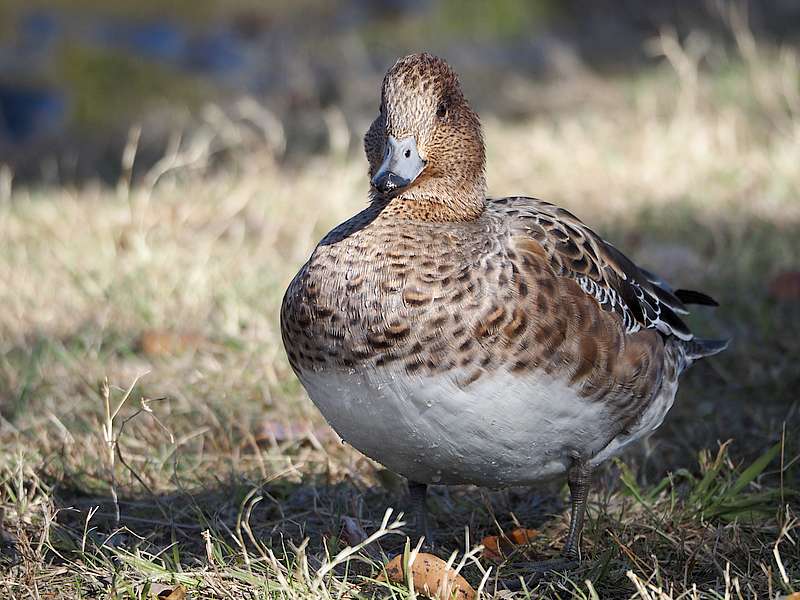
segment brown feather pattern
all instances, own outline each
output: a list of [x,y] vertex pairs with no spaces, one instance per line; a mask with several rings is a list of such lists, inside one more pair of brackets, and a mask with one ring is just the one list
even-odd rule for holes
[[[687,362],[680,343],[693,337],[678,316],[686,307],[661,280],[637,266],[568,211],[528,196],[486,200],[483,141],[478,118],[464,99],[456,75],[445,62],[428,55],[412,55],[392,67],[383,82],[381,110],[364,138],[371,176],[381,162],[387,138],[413,135],[426,168],[414,183],[399,194],[383,196],[372,190],[368,207],[327,234],[288,287],[281,307],[281,329],[289,361],[295,371],[332,372],[385,369],[412,377],[439,375],[453,378],[462,389],[503,370],[522,376],[535,372],[548,373],[568,383],[578,396],[608,404],[622,431],[642,413],[666,381],[673,382]],[[443,102],[447,106],[446,117],[436,117]]]

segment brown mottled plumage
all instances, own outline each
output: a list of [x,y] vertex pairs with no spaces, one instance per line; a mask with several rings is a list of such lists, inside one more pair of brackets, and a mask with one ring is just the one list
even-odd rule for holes
[[573,498],[573,523],[565,554],[577,555],[589,470],[659,425],[674,399],[678,376],[694,359],[720,351],[725,344],[696,340],[677,314],[687,312],[681,297],[693,302],[713,303],[703,294],[670,290],[660,279],[638,267],[565,210],[533,198],[517,197],[489,200],[485,198],[484,149],[479,120],[464,98],[456,75],[443,60],[422,53],[398,60],[384,78],[380,113],[364,137],[371,181],[370,206],[326,235],[287,289],[281,312],[282,333],[289,361],[314,401],[343,438],[378,461],[420,483],[473,483],[481,485],[518,485],[569,472]]

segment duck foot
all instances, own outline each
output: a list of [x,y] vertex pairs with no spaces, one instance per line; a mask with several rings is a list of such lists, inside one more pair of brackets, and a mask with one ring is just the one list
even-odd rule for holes
[[523,585],[529,588],[534,586],[547,575],[551,573],[559,573],[569,571],[578,567],[580,563],[578,559],[563,557],[552,559],[527,563],[518,563],[513,566],[525,570],[525,575],[520,575],[514,578],[509,578],[498,580],[501,586],[510,591],[519,591],[523,589]]
[[569,531],[562,556],[558,558],[517,565],[527,570],[526,577],[519,576],[514,579],[501,580],[502,584],[511,591],[517,591],[522,589],[523,581],[526,586],[530,587],[534,585],[548,573],[569,571],[578,567],[580,563],[580,541],[584,523],[588,490],[590,481],[591,471],[589,464],[583,459],[576,457],[575,461],[568,474],[568,480],[571,496],[571,514]]

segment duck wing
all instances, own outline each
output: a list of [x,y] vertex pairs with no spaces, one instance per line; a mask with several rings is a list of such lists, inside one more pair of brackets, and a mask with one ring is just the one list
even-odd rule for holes
[[519,217],[526,234],[540,244],[552,268],[558,275],[572,278],[585,293],[593,297],[605,311],[617,313],[622,320],[626,332],[630,333],[645,329],[655,329],[666,337],[673,336],[685,341],[691,340],[694,336],[679,315],[688,313],[685,303],[715,305],[715,301],[705,294],[688,290],[674,290],[660,277],[638,266],[608,241],[604,240],[569,211],[546,202],[532,198],[516,197],[492,201],[505,207]]

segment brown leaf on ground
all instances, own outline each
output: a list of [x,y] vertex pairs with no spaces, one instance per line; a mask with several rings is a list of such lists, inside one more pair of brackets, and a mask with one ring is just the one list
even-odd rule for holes
[[484,546],[483,557],[494,561],[502,561],[514,551],[517,546],[530,543],[540,533],[535,529],[531,529],[517,528],[507,534],[487,536],[480,543]]
[[204,337],[196,333],[180,332],[158,329],[151,329],[143,332],[140,337],[138,346],[141,352],[146,355],[152,357],[159,357],[180,354],[189,351],[195,350],[207,341]]
[[779,274],[773,278],[769,285],[769,293],[772,298],[784,301],[800,301],[800,271],[787,271]]
[[[447,563],[434,555],[426,553],[419,553],[411,565],[411,572],[414,589],[417,593],[425,595],[436,600],[475,600],[476,592],[464,578],[452,569],[447,569]],[[391,559],[387,564],[385,569],[388,580],[397,583],[403,583],[407,581],[403,563],[403,555],[400,554]],[[379,582],[387,579],[382,573],[378,578]]]
[[186,588],[183,585],[179,584],[175,586],[154,586],[154,588],[159,587],[163,588],[156,592],[155,598],[159,600],[186,600],[188,596]]

